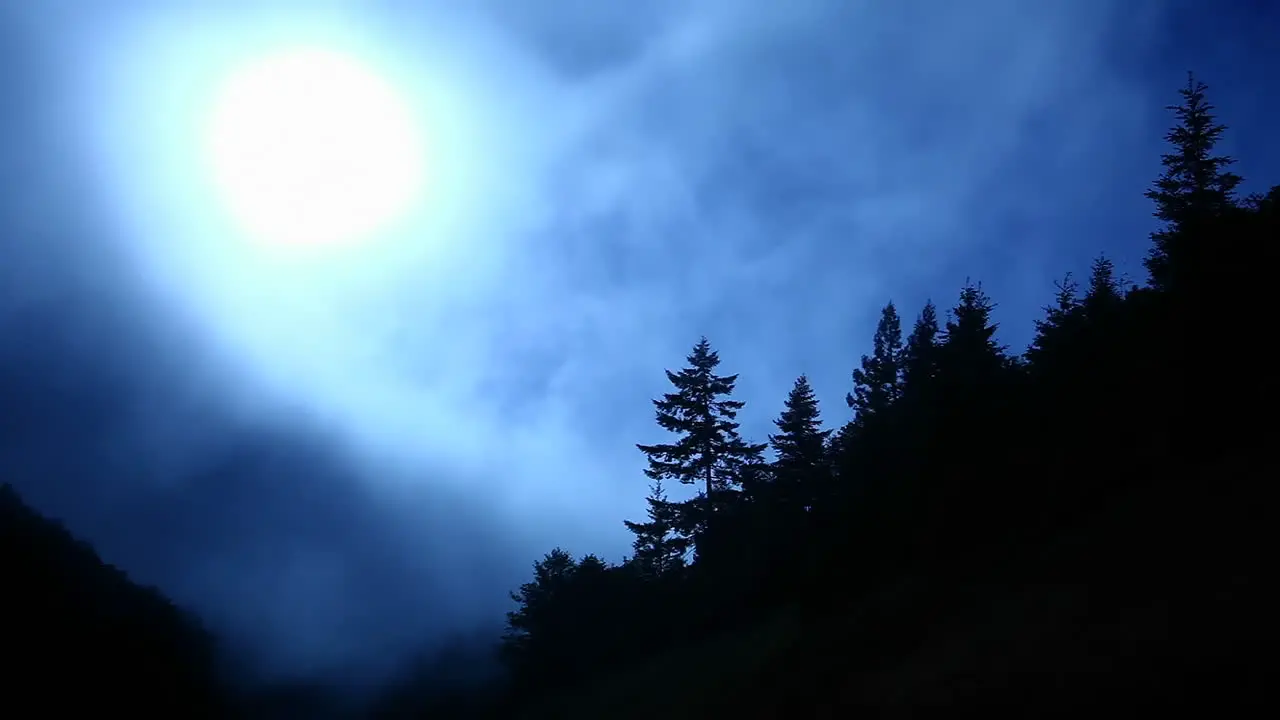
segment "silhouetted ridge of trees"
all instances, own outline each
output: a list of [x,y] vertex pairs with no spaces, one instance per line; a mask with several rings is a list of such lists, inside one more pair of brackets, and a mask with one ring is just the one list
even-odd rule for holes
[[0,609],[0,655],[4,669],[0,715],[15,716],[118,712],[128,716],[227,718],[212,638],[197,621],[155,590],[135,584],[122,571],[102,561],[88,544],[73,537],[65,528],[30,509],[9,485],[0,486]]
[[[504,695],[469,710],[540,717],[707,717],[728,711],[754,717],[811,716],[819,706],[905,707],[917,702],[1019,701],[1061,708],[1114,693],[1148,700],[1175,700],[1198,685],[1235,677],[1234,699],[1247,698],[1251,672],[1238,649],[1248,631],[1246,591],[1261,529],[1252,498],[1275,463],[1269,456],[1275,386],[1265,336],[1280,234],[1276,211],[1280,188],[1241,199],[1231,159],[1214,153],[1222,132],[1203,84],[1188,76],[1160,176],[1148,192],[1157,220],[1142,287],[1120,278],[1110,258],[1098,257],[1084,281],[1063,277],[1025,352],[1015,353],[999,341],[992,300],[979,282],[968,282],[945,310],[929,302],[915,314],[905,338],[898,306],[885,304],[868,352],[852,371],[847,416],[826,430],[807,377],[798,377],[766,446],[738,433],[735,375],[719,375],[720,357],[705,337],[694,346],[683,369],[666,372],[672,389],[654,402],[657,424],[670,433],[668,442],[641,446],[650,483],[646,518],[625,522],[635,536],[632,554],[617,565],[555,549],[535,564],[533,577],[516,591],[502,650],[510,674]],[[1024,636],[1051,638],[1026,657],[1027,670],[951,669],[966,676],[949,686],[906,660],[947,673],[944,656],[930,660],[932,632],[960,633],[976,648],[1004,631],[1012,648]],[[1096,642],[1096,654],[1071,649],[1063,631],[1075,622]],[[1079,615],[1035,615],[1037,604],[1083,607]],[[980,623],[976,608],[1005,603],[1012,608]],[[1211,617],[1223,624],[1208,639],[1194,628]],[[675,501],[667,491],[683,484],[695,492]]]

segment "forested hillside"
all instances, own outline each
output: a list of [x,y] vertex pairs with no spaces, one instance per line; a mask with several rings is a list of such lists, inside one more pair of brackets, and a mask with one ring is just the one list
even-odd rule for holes
[[0,716],[13,717],[80,715],[86,711],[191,718],[228,718],[224,688],[219,681],[214,639],[194,619],[171,603],[158,591],[135,584],[120,570],[102,561],[90,546],[74,537],[57,522],[46,519],[24,504],[13,489],[9,485],[0,486],[0,652],[4,672]]
[[[826,430],[808,379],[798,377],[767,439],[740,436],[734,376],[706,338],[696,342],[683,369],[667,372],[672,389],[654,402],[656,422],[670,433],[667,443],[638,446],[648,462],[648,515],[625,523],[635,536],[633,553],[617,565],[552,549],[516,593],[501,651],[508,671],[505,684],[385,709],[388,715],[535,717],[823,717],[839,709],[907,710],[918,705],[981,706],[992,703],[1049,711],[1120,698],[1160,706],[1203,693],[1228,706],[1261,691],[1262,671],[1247,659],[1260,609],[1255,580],[1266,566],[1262,491],[1273,474],[1275,376],[1266,339],[1278,256],[1280,185],[1263,194],[1244,194],[1231,159],[1214,151],[1224,131],[1202,84],[1190,76],[1174,112],[1162,173],[1148,192],[1157,220],[1141,283],[1121,279],[1110,259],[1098,256],[1086,278],[1062,277],[1024,353],[1003,345],[991,316],[995,304],[978,281],[916,309],[885,305],[868,353],[853,365],[846,408],[823,408],[838,429]],[[666,490],[682,483],[698,490],[691,500],[672,501]]]

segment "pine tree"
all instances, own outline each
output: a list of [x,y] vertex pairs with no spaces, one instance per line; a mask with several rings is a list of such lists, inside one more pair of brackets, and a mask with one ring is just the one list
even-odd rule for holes
[[864,425],[874,416],[887,410],[900,395],[903,353],[900,318],[893,303],[889,302],[882,310],[873,339],[872,356],[862,355],[861,367],[853,371],[854,392],[846,396],[846,402],[855,412],[855,422]]
[[1034,368],[1042,368],[1061,365],[1057,360],[1064,360],[1063,353],[1069,347],[1080,320],[1082,308],[1078,293],[1079,287],[1069,272],[1063,280],[1056,283],[1055,304],[1045,308],[1045,317],[1035,321],[1035,335],[1026,352],[1027,358]]
[[981,284],[967,283],[961,292],[958,303],[951,311],[943,332],[940,360],[940,373],[952,390],[977,389],[981,383],[994,379],[1008,364],[1005,348],[994,339],[998,327],[990,320],[994,305],[982,290]]
[[633,555],[629,562],[640,572],[642,577],[656,578],[665,576],[683,567],[689,541],[677,534],[678,512],[677,506],[668,500],[660,480],[655,480],[646,499],[648,504],[648,521],[640,523],[624,521],[625,525],[636,537],[633,543]]
[[904,391],[921,390],[936,378],[939,328],[935,306],[931,301],[927,301],[916,321],[904,347],[902,363]]
[[1092,263],[1089,285],[1082,303],[1086,315],[1092,320],[1100,320],[1119,306],[1123,298],[1120,279],[1116,277],[1112,261],[1104,256],[1100,256]]
[[790,506],[802,505],[808,507],[812,502],[828,471],[826,444],[831,431],[822,429],[818,401],[805,375],[801,375],[794,383],[781,414],[774,422],[779,432],[768,437],[776,458],[772,465],[774,482],[783,502]]
[[736,418],[745,403],[729,399],[735,387],[737,375],[720,376],[714,373],[720,362],[718,353],[712,350],[708,340],[703,336],[686,359],[690,365],[678,373],[667,371],[667,377],[676,390],[654,401],[657,423],[663,428],[680,436],[674,443],[636,446],[648,457],[649,467],[644,471],[651,480],[675,480],[683,484],[703,485],[702,517],[692,524],[696,528],[703,528],[720,503],[719,498],[740,483],[744,469],[761,464],[765,445],[746,443],[739,434]]
[[1167,288],[1174,276],[1191,267],[1195,262],[1186,256],[1189,238],[1207,221],[1235,206],[1234,193],[1242,178],[1226,169],[1235,162],[1231,157],[1213,154],[1213,149],[1227,127],[1215,121],[1214,108],[1205,97],[1207,86],[1189,73],[1187,87],[1181,90],[1182,104],[1168,107],[1180,121],[1164,137],[1173,147],[1173,152],[1162,155],[1163,173],[1145,195],[1156,203],[1154,216],[1165,222],[1165,227],[1152,234],[1153,246],[1144,262],[1154,287]]

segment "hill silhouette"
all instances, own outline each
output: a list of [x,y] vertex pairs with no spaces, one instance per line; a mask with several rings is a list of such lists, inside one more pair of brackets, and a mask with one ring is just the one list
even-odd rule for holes
[[133,583],[123,571],[101,560],[88,544],[73,537],[64,527],[29,508],[9,485],[0,486],[0,566],[3,580],[0,653],[5,668],[3,702],[6,716],[78,714],[88,708],[132,714],[200,718],[227,718],[225,689],[220,682],[215,642],[194,617],[173,605],[159,591]]

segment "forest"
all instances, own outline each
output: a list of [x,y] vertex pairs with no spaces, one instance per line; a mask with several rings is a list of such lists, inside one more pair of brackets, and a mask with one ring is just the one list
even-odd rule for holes
[[[1179,704],[1204,696],[1220,703],[1261,701],[1265,676],[1251,661],[1264,611],[1256,582],[1267,562],[1263,489],[1273,475],[1275,374],[1265,346],[1280,233],[1280,186],[1247,195],[1230,159],[1215,150],[1225,131],[1202,83],[1190,75],[1175,106],[1161,173],[1146,193],[1157,219],[1140,280],[1122,278],[1110,258],[1098,256],[1086,277],[1061,276],[1023,352],[1002,345],[992,315],[996,303],[975,279],[950,297],[909,309],[887,301],[865,355],[852,361],[845,408],[820,408],[806,376],[797,377],[766,439],[741,436],[731,357],[722,359],[709,338],[698,338],[652,409],[667,441],[636,447],[646,466],[636,492],[647,492],[647,515],[622,521],[635,537],[631,552],[619,563],[551,548],[513,594],[504,634],[487,647],[424,664],[365,712],[370,717],[577,718],[829,717],[864,709],[882,717],[929,705],[961,708],[1016,707],[1042,715],[1106,703]],[[152,590],[140,589],[6,490],[0,498],[8,595],[19,597],[22,610],[5,613],[6,639],[38,617],[30,645],[4,643],[4,660],[33,679],[13,683],[20,693],[43,677],[107,688],[96,705],[190,717],[257,717],[218,689],[217,644],[195,621]],[[483,666],[491,649],[495,667],[469,675],[460,665]]]

